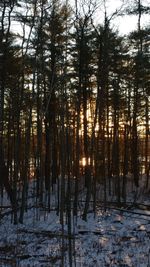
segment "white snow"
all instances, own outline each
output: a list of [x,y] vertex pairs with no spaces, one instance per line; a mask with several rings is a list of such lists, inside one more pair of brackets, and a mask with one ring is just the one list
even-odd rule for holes
[[[150,217],[119,212],[114,210],[103,212],[99,210],[95,219],[92,213],[88,214],[87,222],[83,221],[81,217],[78,217],[73,234],[75,238],[72,241],[72,247],[73,253],[72,257],[73,265],[77,267],[82,266],[88,267],[119,266],[147,267],[150,266],[149,251],[150,253]],[[55,211],[52,211],[43,215],[43,211],[39,211],[39,220],[37,221],[35,217],[35,208],[29,209],[25,216],[23,225],[20,224],[16,225],[11,224],[10,215],[5,216],[1,221],[0,228],[0,266],[11,266],[15,262],[15,266],[26,267],[35,266],[39,267],[54,266],[61,266],[62,247],[61,228],[58,217]],[[68,253],[68,241],[65,237],[63,250],[64,260],[64,265],[65,267],[69,266]],[[65,225],[65,233],[67,236],[67,225]]]
[[[150,267],[150,210],[149,208],[150,202],[148,197],[142,202],[148,205],[145,210],[136,209],[120,211],[112,208],[105,211],[103,207],[97,207],[96,217],[90,210],[87,217],[87,221],[82,221],[82,212],[80,211],[77,218],[72,218],[72,237],[71,241],[72,249],[72,267],[146,267]],[[28,201],[28,209],[24,216],[24,223],[16,225],[11,223],[12,215],[8,214],[4,216],[0,216],[0,267],[34,267],[61,266],[62,258],[64,262],[64,267],[70,267],[69,262],[69,247],[68,230],[64,214],[64,242],[62,239],[62,227],[54,209],[49,212],[45,209],[37,205],[36,198],[32,197]],[[1,201],[1,206],[10,206],[9,202],[4,193],[4,197]],[[5,207],[5,209],[1,208],[0,215],[7,211],[11,211],[11,207]],[[53,203],[53,197],[50,202]],[[135,211],[137,214],[132,213]]]

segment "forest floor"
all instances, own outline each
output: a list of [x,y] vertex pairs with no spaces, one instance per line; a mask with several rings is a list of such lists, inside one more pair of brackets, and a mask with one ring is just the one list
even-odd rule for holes
[[[72,219],[72,235],[70,241],[72,251],[70,250],[72,261],[72,267],[103,267],[108,266],[129,267],[150,267],[150,201],[146,200],[144,202],[146,208],[134,207],[127,210],[123,209],[119,210],[112,206],[105,211],[103,207],[97,207],[95,219],[92,212],[88,212],[87,221],[82,220],[82,214],[78,214],[77,218]],[[62,237],[62,227],[59,222],[59,218],[54,210],[49,213],[45,209],[31,206],[26,212],[24,218],[24,223],[15,225],[11,223],[11,213],[9,213],[9,208],[1,209],[0,230],[0,267],[35,267],[62,266],[62,261],[65,267],[70,267],[69,260],[69,244],[67,224],[64,224],[64,234]],[[2,216],[3,212],[6,215]]]

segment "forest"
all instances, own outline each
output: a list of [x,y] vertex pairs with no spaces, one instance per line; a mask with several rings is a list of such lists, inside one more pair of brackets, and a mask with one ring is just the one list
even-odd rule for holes
[[[150,24],[142,22],[150,15],[149,1],[141,0],[120,1],[120,7],[109,14],[107,4],[113,1],[84,0],[66,1],[58,0],[2,0],[0,4],[0,233],[5,232],[3,225],[7,222],[10,230],[22,232],[30,234],[29,224],[26,229],[22,228],[30,218],[34,224],[43,220],[45,224],[52,218],[56,216],[59,223],[60,233],[44,230],[48,228],[47,224],[41,235],[48,235],[48,239],[58,238],[55,246],[61,254],[56,256],[49,255],[49,263],[43,263],[31,261],[29,255],[17,256],[21,252],[12,251],[10,244],[10,232],[0,243],[0,266],[62,266],[66,267],[91,266],[125,266],[150,267],[150,245],[147,246],[147,262],[130,262],[125,258],[120,262],[99,259],[95,262],[84,261],[82,256],[77,263],[76,252],[78,244],[74,240],[78,221],[83,227],[81,235],[88,234],[87,226],[89,222],[97,218],[104,220],[104,227],[110,227],[111,222],[105,221],[110,216],[125,216],[126,212],[131,212],[131,222],[135,223],[134,215],[141,217],[142,223],[147,220],[148,236],[144,239],[149,241],[150,235],[150,176]],[[116,18],[135,17],[136,23],[135,30],[122,35],[113,23]],[[42,230],[38,227],[31,231],[36,234]],[[123,220],[117,217],[117,223]],[[18,242],[17,236],[13,241]],[[32,242],[32,237],[27,240]],[[9,256],[15,253],[15,257]]]

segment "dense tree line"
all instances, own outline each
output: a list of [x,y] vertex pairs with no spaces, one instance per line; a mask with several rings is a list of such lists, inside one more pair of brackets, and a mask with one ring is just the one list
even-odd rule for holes
[[[111,25],[112,17],[108,17],[106,7],[103,24],[94,25],[93,15],[96,9],[96,3],[90,1],[80,8],[77,1],[74,9],[67,3],[62,3],[57,0],[31,0],[25,1],[9,0],[0,2],[0,142],[0,169],[1,195],[6,189],[14,211],[14,222],[23,222],[23,216],[28,204],[28,191],[30,182],[34,180],[36,200],[39,205],[46,205],[50,212],[52,205],[51,195],[56,191],[56,208],[63,226],[65,213],[71,228],[71,209],[77,215],[81,193],[84,192],[83,218],[86,219],[91,199],[95,213],[97,200],[101,199],[105,204],[110,196],[114,196],[118,204],[125,203],[128,195],[127,188],[129,181],[134,187],[139,187],[144,174],[146,178],[144,184],[146,190],[149,186],[150,155],[149,151],[150,81],[150,57],[149,38],[150,30],[148,26],[141,27],[141,18],[144,13],[148,14],[149,8],[143,5],[141,0],[135,1],[135,6],[122,11],[131,14],[136,14],[138,21],[136,30],[127,36],[120,36],[118,32],[114,32]],[[19,33],[15,31],[15,24],[20,29]],[[102,196],[98,193],[102,188]]]

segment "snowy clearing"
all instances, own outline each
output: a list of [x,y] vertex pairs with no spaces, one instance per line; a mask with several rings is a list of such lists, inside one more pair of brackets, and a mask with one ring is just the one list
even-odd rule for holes
[[[124,212],[117,210],[108,210],[105,212],[101,210],[97,214],[96,218],[94,218],[92,212],[88,214],[87,222],[83,221],[80,216],[73,222],[71,242],[72,244],[72,266],[81,267],[85,266],[86,267],[124,266],[141,267],[150,267],[150,211],[145,212],[145,216],[132,213]],[[55,211],[47,212],[39,208],[37,215],[37,210],[31,207],[25,215],[24,222],[26,223],[15,225],[11,224],[11,219],[10,215],[6,215],[1,219],[0,232],[0,267],[7,266],[30,267],[62,266],[62,257],[64,262],[65,267],[69,266],[68,249],[68,238],[67,225],[64,225],[64,239],[62,239],[62,229]],[[63,247],[62,246],[62,240],[64,240]]]

